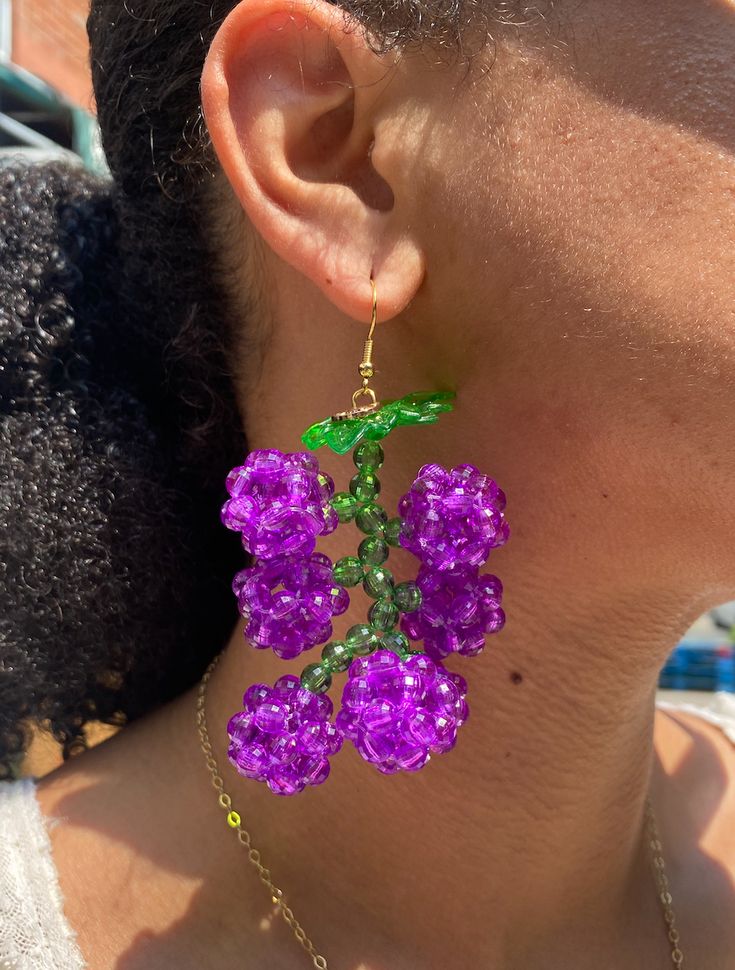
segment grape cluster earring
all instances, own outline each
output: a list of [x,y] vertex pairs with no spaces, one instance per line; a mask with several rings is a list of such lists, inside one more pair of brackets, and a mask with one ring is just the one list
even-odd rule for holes
[[[321,644],[321,659],[305,666],[300,676],[285,674],[272,685],[252,684],[243,695],[243,708],[227,723],[229,760],[243,776],[266,783],[275,794],[290,795],[328,779],[331,758],[348,739],[364,759],[385,774],[420,770],[432,755],[450,751],[468,714],[466,681],[441,663],[452,652],[469,658],[483,651],[487,635],[499,631],[505,622],[500,579],[479,572],[492,551],[508,539],[504,494],[493,480],[468,463],[447,470],[436,463],[423,466],[391,518],[379,503],[379,472],[385,459],[380,442],[397,426],[431,424],[452,407],[452,393],[415,393],[395,401],[379,403],[372,387],[374,334],[377,318],[377,290],[371,276],[373,303],[371,319],[351,408],[311,426],[301,438],[308,452],[255,451],[229,473],[222,522],[241,535],[243,547],[255,561],[236,575],[233,586],[249,643],[289,661]],[[321,471],[313,451],[324,446],[343,456],[351,449],[356,470],[346,491],[335,493],[333,480]],[[353,522],[361,538],[355,554],[333,562],[316,549],[317,539]],[[332,619],[346,611],[354,589],[361,587],[371,602],[365,622],[350,626],[343,639],[332,639]],[[398,583],[386,565],[391,546],[409,550],[420,563],[415,579]],[[336,719],[328,693],[335,674],[347,673]]]

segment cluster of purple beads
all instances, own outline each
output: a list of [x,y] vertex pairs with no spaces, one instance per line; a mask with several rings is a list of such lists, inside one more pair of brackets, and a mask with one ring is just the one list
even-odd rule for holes
[[494,480],[483,474],[471,464],[460,465],[448,471],[436,464],[429,464],[422,467],[410,490],[399,502],[398,511],[402,521],[401,544],[431,569],[441,572],[461,566],[479,566],[487,560],[491,550],[505,543],[509,533],[507,523],[503,515],[505,496]]
[[496,576],[481,575],[479,570],[494,549],[503,545],[509,537],[509,528],[503,513],[506,502],[505,495],[495,482],[472,465],[464,464],[448,471],[436,464],[423,466],[410,490],[399,503],[402,526],[400,543],[423,562],[416,582],[423,596],[419,610],[402,617],[401,628],[411,639],[423,641],[426,653],[434,659],[441,659],[453,653],[474,657],[484,649],[486,635],[501,630],[506,618],[501,606],[502,584]]
[[233,585],[241,615],[247,620],[245,635],[256,648],[271,648],[281,659],[290,660],[318,644],[326,642],[332,634],[332,617],[344,613],[349,604],[349,596],[345,588],[334,582],[331,560],[325,555],[314,553],[309,556],[281,556],[237,573]]
[[317,536],[333,532],[339,521],[330,501],[335,489],[332,479],[321,472],[314,456],[307,453],[283,454],[275,449],[250,452],[244,464],[232,470],[227,479],[228,500],[222,508],[222,521],[230,529],[241,533],[244,549],[261,560],[236,575],[233,585],[240,612],[247,621],[245,635],[257,648],[272,648],[282,659],[290,659],[328,639],[332,631],[331,618],[344,612],[350,603],[346,589],[334,582],[331,560],[314,552]]
[[401,628],[412,640],[423,641],[425,652],[434,659],[443,659],[453,652],[467,657],[476,656],[484,649],[487,635],[499,631],[505,623],[505,614],[501,607],[502,585],[498,577],[491,575],[480,575],[477,567],[461,567],[443,572],[434,571],[424,565],[419,571],[417,583],[423,597],[419,609],[402,617]]
[[338,525],[338,516],[330,504],[334,489],[332,478],[320,472],[316,457],[307,453],[282,454],[278,449],[251,451],[243,465],[235,468],[228,475],[226,485],[230,498],[223,506],[221,516],[225,527],[242,534],[242,543],[247,552],[263,560],[285,555],[309,555],[314,550],[317,536],[331,533]]
[[[307,669],[300,679],[291,675],[279,678],[273,688],[256,683],[244,695],[244,710],[233,716],[228,725],[230,760],[243,775],[265,782],[277,794],[292,794],[323,782],[329,774],[329,757],[337,752],[346,736],[364,759],[386,774],[421,769],[432,755],[453,748],[458,730],[469,715],[464,678],[446,670],[440,661],[453,652],[472,657],[483,649],[486,635],[503,628],[501,580],[478,572],[492,550],[506,543],[509,532],[504,516],[505,497],[494,481],[469,464],[446,470],[437,465],[425,465],[399,505],[401,545],[422,560],[417,582],[421,605],[401,614],[401,630],[360,635],[357,655],[342,644],[330,644],[336,659],[347,656],[348,674],[336,723],[331,723],[332,703],[323,692],[332,680]],[[333,531],[339,518],[331,503],[333,485],[311,455],[256,452],[227,478],[230,497],[221,514],[227,527],[241,532],[244,548],[263,560],[237,574],[233,585],[242,615],[247,619],[246,635],[256,647],[269,647],[286,660],[330,638],[332,617],[345,611],[350,600],[345,589],[335,581],[331,560],[314,552],[316,537]],[[358,476],[354,496],[369,485],[375,495],[369,468]],[[409,651],[407,637],[424,642],[425,653]],[[374,573],[387,581],[390,574],[376,566]],[[379,540],[369,552],[377,556]]]
[[341,709],[337,717],[337,726],[354,744],[361,756],[383,773],[391,774],[401,770],[416,771],[426,764],[432,752],[443,753],[455,746],[458,729],[468,717],[469,712],[465,698],[467,687],[463,677],[447,671],[424,654],[410,654],[404,658],[388,650],[380,650],[370,655],[353,661],[343,693]]
[[227,725],[229,740],[228,757],[237,770],[246,777],[263,782],[276,794],[288,795],[300,792],[307,785],[318,785],[325,781],[330,771],[329,757],[339,751],[344,737],[330,720],[333,708],[331,700],[326,695],[318,695],[301,687],[298,676],[284,675],[271,687],[264,684],[251,685],[243,697],[244,710],[235,714]]

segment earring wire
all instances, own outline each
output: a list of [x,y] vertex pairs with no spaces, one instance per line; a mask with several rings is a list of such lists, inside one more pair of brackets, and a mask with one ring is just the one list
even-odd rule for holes
[[372,308],[369,332],[364,344],[362,359],[358,367],[358,372],[362,380],[362,385],[353,393],[352,400],[353,409],[358,408],[358,400],[362,397],[368,397],[370,401],[369,408],[377,407],[377,399],[374,391],[370,386],[370,380],[374,375],[373,353],[374,343],[373,337],[377,321],[377,287],[371,270],[370,280],[372,291]]

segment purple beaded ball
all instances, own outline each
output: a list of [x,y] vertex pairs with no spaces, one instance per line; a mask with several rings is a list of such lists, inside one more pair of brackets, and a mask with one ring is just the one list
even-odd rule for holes
[[283,675],[272,688],[264,684],[253,684],[243,697],[244,710],[233,715],[227,726],[229,740],[228,757],[238,772],[246,777],[266,783],[274,794],[291,795],[300,792],[308,785],[319,785],[325,781],[330,771],[329,757],[337,753],[343,742],[342,734],[330,720],[333,708],[329,698],[302,688],[296,675]]
[[479,575],[478,567],[462,567],[441,572],[422,566],[417,577],[417,583],[422,595],[421,605],[416,611],[402,615],[401,628],[412,640],[423,641],[424,651],[433,659],[443,659],[451,653],[458,653],[464,656],[476,656],[484,649],[487,635],[501,630],[505,622],[505,614],[501,607],[502,583],[495,575]]
[[457,466],[449,471],[436,464],[422,466],[409,492],[400,499],[398,509],[402,522],[400,544],[434,570],[451,570],[461,566],[478,566],[485,562],[491,550],[505,543],[510,533],[503,512],[506,497],[494,481],[470,464]]
[[331,561],[326,555],[315,553],[308,557],[282,556],[240,571],[234,578],[233,589],[237,597],[240,612],[247,621],[245,635],[256,648],[271,648],[281,659],[290,660],[318,644],[325,643],[332,634],[331,617],[344,613],[349,604],[349,596],[346,589],[334,582]]
[[411,654],[404,660],[390,650],[379,650],[371,655],[355,659],[349,667],[349,678],[344,687],[341,709],[336,720],[337,728],[353,742],[361,756],[383,773],[392,774],[402,770],[417,771],[427,763],[432,752],[441,753],[450,750],[456,742],[457,731],[467,718],[469,712],[465,698],[467,686],[462,677],[449,671],[423,654]]
[[316,457],[307,453],[284,454],[277,450],[259,450],[250,453],[243,465],[232,469],[225,484],[230,497],[222,507],[221,518],[227,528],[241,533],[243,546],[252,555],[267,560],[283,555],[308,555],[314,550],[317,536],[331,533],[338,525],[338,516],[329,503],[334,491],[333,481],[329,476],[320,472]]

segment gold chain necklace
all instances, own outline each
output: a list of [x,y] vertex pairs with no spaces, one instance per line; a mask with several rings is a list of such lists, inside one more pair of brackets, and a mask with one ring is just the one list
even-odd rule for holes
[[[218,795],[218,803],[226,813],[227,824],[235,831],[240,845],[248,852],[248,859],[257,872],[261,881],[269,891],[272,901],[304,950],[316,970],[328,970],[327,959],[319,953],[288,905],[283,891],[273,882],[269,868],[263,864],[259,850],[254,846],[249,831],[243,827],[240,814],[233,809],[231,797],[226,791],[212,747],[208,732],[205,707],[207,686],[219,659],[219,654],[209,665],[200,682],[197,694],[196,722],[202,748],[211,777],[211,782]],[[646,835],[655,881],[670,944],[672,964],[677,970],[681,970],[684,961],[663,854],[663,849],[651,801],[646,799]]]

